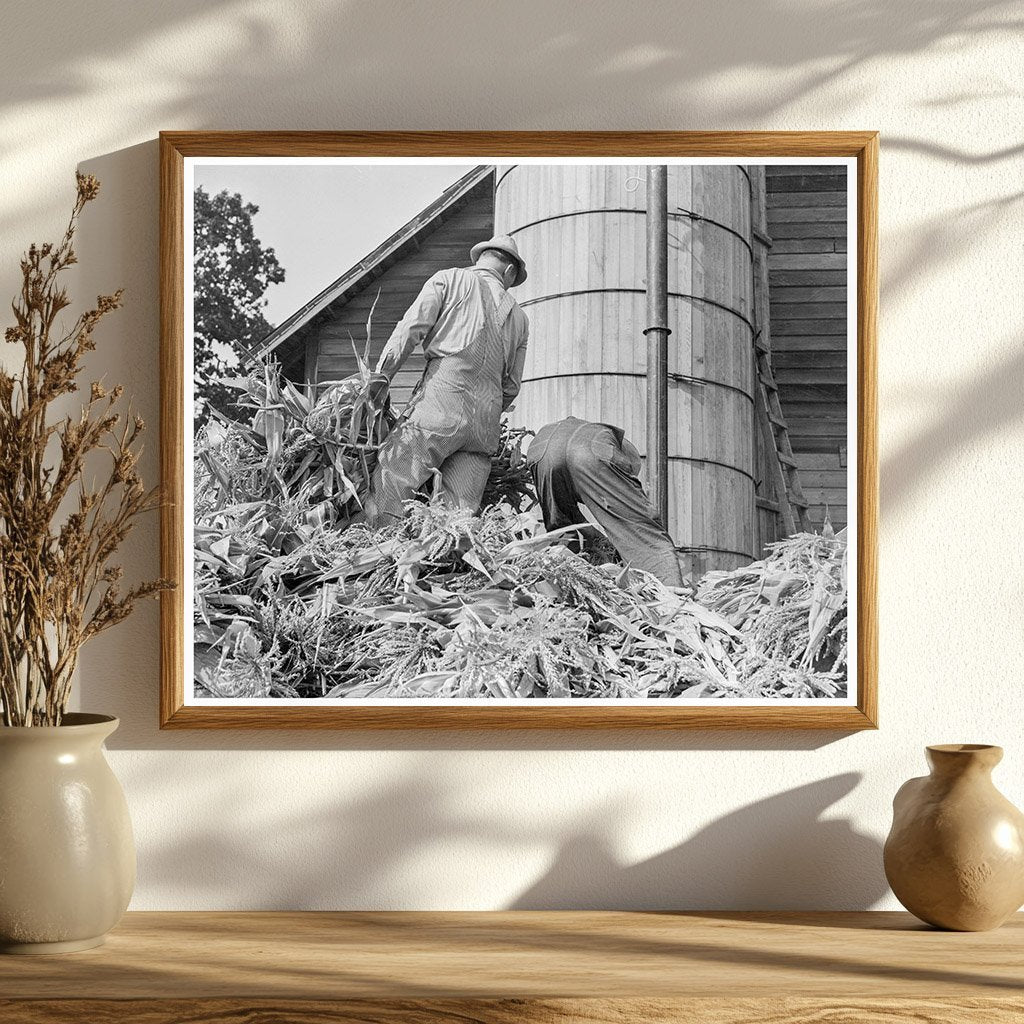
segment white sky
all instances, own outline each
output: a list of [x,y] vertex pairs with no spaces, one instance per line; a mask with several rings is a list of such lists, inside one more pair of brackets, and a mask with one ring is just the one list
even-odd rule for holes
[[254,218],[254,231],[263,245],[273,248],[287,275],[284,283],[268,288],[265,315],[274,327],[375,248],[443,192],[445,188],[469,171],[474,163],[410,166],[236,165],[195,164],[194,186],[203,186],[212,195],[224,190],[240,193],[244,201],[255,203],[260,209]]

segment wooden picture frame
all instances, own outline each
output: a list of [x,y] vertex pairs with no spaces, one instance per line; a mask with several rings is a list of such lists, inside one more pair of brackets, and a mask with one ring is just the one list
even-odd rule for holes
[[[878,462],[876,428],[878,266],[878,133],[872,132],[264,132],[162,132],[160,138],[161,469],[164,500],[161,516],[162,574],[179,584],[161,595],[161,680],[160,723],[162,728],[497,729],[810,729],[855,730],[877,728],[877,599]],[[806,158],[810,157],[853,158],[856,169],[856,335],[856,392],[857,448],[855,455],[857,489],[856,662],[856,701],[845,706],[792,705],[781,699],[768,705],[736,706],[713,701],[697,706],[665,702],[625,706],[547,706],[540,700],[515,705],[357,706],[196,706],[186,701],[184,672],[186,604],[184,532],[186,395],[183,365],[185,338],[185,160],[206,157],[460,157],[495,154],[505,157],[671,158],[680,157]]]

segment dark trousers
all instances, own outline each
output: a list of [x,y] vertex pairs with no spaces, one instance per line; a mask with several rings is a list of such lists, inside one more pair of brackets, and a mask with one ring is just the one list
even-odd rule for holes
[[547,529],[552,530],[587,522],[579,505],[585,505],[626,564],[650,573],[667,585],[679,587],[682,583],[678,557],[672,540],[660,523],[638,477],[641,464],[639,454],[618,430],[604,424],[592,423],[570,417],[541,429],[529,446],[527,459],[536,487]]

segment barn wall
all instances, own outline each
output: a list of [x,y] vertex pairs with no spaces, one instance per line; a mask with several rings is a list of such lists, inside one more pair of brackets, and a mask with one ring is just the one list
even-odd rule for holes
[[[488,177],[475,188],[461,205],[444,218],[437,228],[419,240],[419,246],[400,258],[353,297],[319,317],[305,334],[308,357],[307,366],[313,380],[320,383],[343,379],[357,370],[352,338],[361,352],[366,340],[367,320],[376,299],[371,330],[371,363],[375,363],[385,343],[426,280],[437,271],[470,264],[469,251],[474,244],[491,235],[493,226],[493,177]],[[417,349],[395,377],[392,390],[393,402],[403,405],[424,370],[423,352]]]
[[774,242],[769,252],[769,274],[773,361],[781,398],[813,524],[819,528],[827,514],[836,530],[847,524],[846,452],[846,298],[847,244],[845,168],[772,166],[767,168],[768,232]]

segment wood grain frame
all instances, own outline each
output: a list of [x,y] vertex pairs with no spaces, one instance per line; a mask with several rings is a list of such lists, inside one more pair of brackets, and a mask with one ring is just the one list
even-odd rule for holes
[[[855,730],[877,728],[877,598],[878,461],[876,429],[878,265],[877,132],[162,132],[160,138],[161,469],[164,500],[161,517],[162,574],[180,584],[176,590],[161,594],[161,728],[579,729],[806,729]],[[541,702],[519,706],[302,707],[291,703],[276,707],[185,706],[184,653],[184,554],[183,545],[184,418],[183,343],[184,282],[183,197],[184,158],[207,156],[464,156],[480,154],[514,156],[624,156],[855,157],[857,165],[858,417],[858,578],[858,706],[733,706],[712,702],[699,707],[673,705],[546,707]]]

